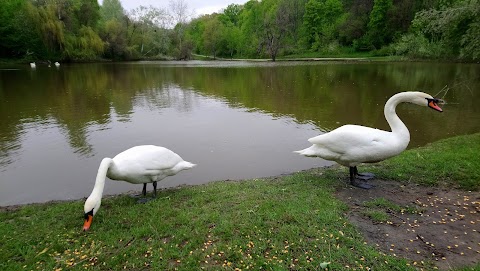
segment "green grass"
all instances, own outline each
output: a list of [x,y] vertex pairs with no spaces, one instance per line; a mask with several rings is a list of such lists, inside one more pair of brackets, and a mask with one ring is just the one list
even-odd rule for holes
[[373,222],[378,223],[386,223],[389,219],[390,217],[385,211],[381,210],[372,209],[368,209],[364,211],[363,214],[369,217]]
[[206,185],[161,191],[157,200],[143,204],[136,204],[133,198],[122,196],[104,199],[102,206],[95,218],[90,232],[81,232],[83,201],[26,206],[17,211],[1,213],[0,270],[34,269],[49,270],[74,266],[79,269],[92,266],[99,270],[141,269],[170,270],[197,270],[203,267],[207,270],[262,269],[276,270],[295,269],[319,270],[322,262],[331,262],[330,267],[334,269],[368,267],[381,270],[408,270],[407,260],[384,255],[366,243],[357,230],[343,217],[347,207],[333,197],[334,186],[331,181],[321,179],[309,173],[301,173],[275,180],[251,180],[240,182],[218,182]]
[[395,180],[405,182],[412,182],[431,186],[442,185],[459,188],[466,190],[478,191],[480,188],[480,133],[455,137],[439,141],[420,148],[409,150],[396,157],[382,162],[374,166],[372,170],[376,172],[379,178]]
[[401,206],[390,201],[384,198],[375,198],[375,199],[363,203],[364,207],[367,207],[363,213],[363,214],[367,216],[371,219],[376,223],[385,223],[389,221],[390,217],[389,213],[395,213],[402,214],[406,213],[413,214],[417,214],[421,212],[418,207],[414,206]]
[[393,211],[399,213],[407,213],[414,214],[419,213],[418,207],[414,206],[401,206],[390,201],[384,198],[376,198],[371,201],[366,202],[365,201],[364,206],[372,208],[378,208]]
[[[346,218],[347,206],[334,197],[335,188],[340,185],[339,178],[345,180],[345,169],[331,168],[297,173],[276,178],[248,180],[237,182],[216,182],[204,185],[178,188],[159,191],[157,199],[144,204],[136,204],[135,199],[125,195],[104,198],[89,232],[82,232],[83,218],[83,200],[78,201],[27,205],[14,210],[0,212],[0,270],[82,270],[86,269],[103,270],[266,270],[322,270],[321,263],[329,263],[329,270],[396,270],[416,270],[407,259],[385,255],[373,245],[367,244],[357,229]],[[472,147],[478,146],[479,134],[442,141],[420,149],[408,151],[401,155],[411,159],[398,158],[396,163],[385,163],[374,168],[384,176],[393,176],[397,179],[434,184],[423,180],[440,176],[448,184],[462,186],[464,177],[474,180],[479,168],[472,167],[472,171],[465,172],[470,162],[456,161],[459,156],[470,161],[478,161],[478,152],[455,154],[458,150],[463,150],[462,143]],[[380,199],[367,203],[377,208],[404,208]],[[449,157],[452,165],[445,169],[448,174],[448,178],[432,164],[437,163],[446,167],[439,157]],[[422,154],[422,171],[409,165],[418,152]],[[480,177],[470,184],[478,188]],[[422,172],[422,178],[410,177]],[[456,143],[455,148],[446,146]]]

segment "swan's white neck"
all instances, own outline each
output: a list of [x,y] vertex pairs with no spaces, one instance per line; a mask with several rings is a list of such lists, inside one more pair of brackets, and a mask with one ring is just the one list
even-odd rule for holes
[[[94,188],[87,200],[92,200],[94,201],[96,206],[100,203],[103,193],[106,177],[108,170],[112,163],[112,159],[108,158],[104,158],[101,162],[98,171],[95,183]],[[97,208],[93,211],[95,212],[99,209]]]
[[399,93],[393,96],[386,102],[384,110],[384,114],[393,134],[394,134],[410,141],[410,136],[408,128],[404,124],[397,115],[395,110],[397,105],[403,102],[408,102],[410,98],[411,94],[403,92],[405,93]]

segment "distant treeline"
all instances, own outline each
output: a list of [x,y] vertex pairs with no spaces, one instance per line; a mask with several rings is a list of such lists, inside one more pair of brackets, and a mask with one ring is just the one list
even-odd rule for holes
[[251,0],[243,5],[232,4],[218,13],[194,17],[185,0],[170,0],[168,8],[140,7],[130,11],[125,11],[118,0],[104,0],[101,6],[94,0],[1,0],[0,5],[0,58],[34,61],[92,61],[104,59],[121,60],[146,59],[189,59],[195,54],[226,58],[275,58],[286,56],[331,56],[369,52],[374,55],[403,55],[414,58],[446,59],[471,61],[480,59],[480,0]]

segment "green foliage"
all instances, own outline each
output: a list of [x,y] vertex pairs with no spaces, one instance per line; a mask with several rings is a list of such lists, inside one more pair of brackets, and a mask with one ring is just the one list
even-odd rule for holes
[[445,6],[439,9],[435,9],[423,10],[417,13],[412,23],[413,30],[419,35],[423,35],[430,41],[439,44],[442,48],[444,53],[443,57],[449,58],[458,57],[462,57],[468,59],[478,59],[480,55],[480,48],[476,45],[480,44],[480,30],[480,1],[476,0],[462,0],[454,3],[450,6]]
[[104,48],[104,43],[95,31],[91,27],[83,26],[79,30],[77,35],[73,36],[72,35],[68,35],[65,43],[64,56],[66,59],[77,60],[88,60],[97,59],[103,54]]
[[[141,6],[128,12],[124,10],[119,0],[104,0],[101,7],[96,0],[5,0],[0,2],[0,57],[33,59],[49,59],[63,57],[70,60],[90,60],[102,57],[110,59],[131,59],[164,57],[168,55],[178,59],[189,59],[193,53],[229,58],[270,58],[274,61],[278,56],[303,55],[313,51],[321,55],[338,55],[346,47],[353,48],[358,52],[370,51],[377,55],[388,55],[393,51],[397,54],[420,58],[457,58],[477,61],[480,57],[480,0],[415,1],[369,0],[352,1],[348,0],[251,0],[243,5],[231,4],[219,13],[204,15],[189,21],[191,17],[185,0],[170,0],[170,10],[149,6]],[[104,44],[104,49],[100,50],[98,41],[94,36],[100,37]]]
[[164,9],[156,8],[152,6],[147,7],[141,6],[129,12],[129,37],[128,41],[130,46],[136,46],[139,50],[138,52],[140,56],[153,56],[165,54],[168,50],[168,36],[165,30],[167,24],[168,24],[167,20],[168,14]]
[[65,42],[64,25],[58,18],[56,14],[57,10],[54,2],[47,2],[45,6],[42,6],[37,9],[31,9],[31,15],[35,18],[36,24],[42,36],[44,44],[49,51],[54,53],[59,51],[62,49]]
[[239,18],[239,16],[242,10],[242,6],[241,6],[237,4],[231,4],[227,6],[227,7],[220,16],[220,18],[224,24],[226,24],[230,23],[235,26],[238,26]]
[[392,45],[393,50],[396,55],[404,55],[413,58],[441,58],[444,54],[443,49],[440,43],[433,41],[429,41],[425,36],[417,34],[410,33],[403,36],[397,41]]
[[345,21],[346,15],[341,1],[337,0],[309,0],[305,7],[304,21],[306,32],[306,37],[307,42],[313,50],[317,51],[328,44],[333,40],[338,38],[338,27]]
[[23,58],[27,61],[35,60],[35,59],[45,53],[46,49],[43,43],[41,33],[37,31],[36,18],[37,14],[33,13],[34,8],[29,2],[22,0],[6,0],[0,2],[0,57]]
[[109,21],[113,19],[117,21],[122,21],[125,15],[125,12],[119,0],[103,0],[102,5],[100,11],[101,20],[104,22]]
[[393,5],[393,0],[374,0],[374,4],[372,12],[370,14],[368,25],[368,30],[367,35],[369,43],[374,47],[378,49],[391,41],[391,30],[388,26],[388,14]]
[[223,24],[219,21],[217,15],[209,20],[205,23],[205,29],[203,35],[204,44],[206,51],[213,55],[214,59],[215,59],[218,51],[223,41],[223,34],[224,28]]

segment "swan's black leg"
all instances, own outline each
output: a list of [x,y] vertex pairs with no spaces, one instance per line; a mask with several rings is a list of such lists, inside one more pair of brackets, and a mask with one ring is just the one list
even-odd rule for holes
[[[142,195],[145,196],[137,200],[137,203],[141,203],[142,204],[146,203],[151,200],[153,199],[151,198],[146,198],[147,183],[144,183],[143,186]],[[152,183],[154,184],[154,196],[155,194],[154,198],[156,195],[156,182]]]
[[354,185],[355,179],[355,167],[349,167],[350,179],[351,184]]
[[373,187],[372,185],[364,183],[357,182],[356,180],[357,174],[358,176],[358,171],[356,167],[356,166],[354,167],[349,167],[350,171],[350,182],[352,186],[358,187],[364,189],[369,189]]
[[156,198],[157,194],[157,182],[155,182],[157,181],[153,182],[153,189],[154,187],[153,193],[153,197]]

